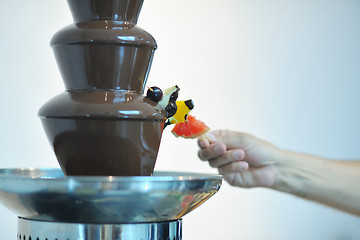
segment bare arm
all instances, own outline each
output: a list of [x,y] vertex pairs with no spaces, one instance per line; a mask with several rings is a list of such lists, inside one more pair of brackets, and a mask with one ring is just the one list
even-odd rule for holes
[[319,202],[332,207],[360,216],[360,161],[338,161],[316,157],[308,155],[289,152],[284,152],[284,156],[278,160],[277,175],[273,188],[285,192],[296,195],[303,198]]
[[219,169],[220,174],[224,175],[225,180],[232,185],[242,187],[266,187],[285,192],[310,200],[316,201],[323,204],[354,214],[360,215],[360,161],[337,161],[293,152],[280,149],[265,141],[248,134],[230,131],[220,131],[210,132],[198,141],[200,148],[199,153],[199,157],[203,160],[209,161],[210,165]]

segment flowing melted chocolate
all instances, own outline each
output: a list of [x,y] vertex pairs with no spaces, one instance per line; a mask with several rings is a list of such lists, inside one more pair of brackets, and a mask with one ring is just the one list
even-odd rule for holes
[[161,137],[163,125],[158,121],[143,121],[100,119],[81,119],[42,118],[42,122],[44,127],[47,132],[52,132],[48,136],[61,167],[66,175],[109,175],[118,176],[151,175],[154,168]]
[[154,52],[157,46],[153,36],[135,25],[144,0],[67,0],[75,23],[73,23],[57,32],[51,40],[51,44],[66,90],[46,103],[39,112],[44,129],[61,167],[66,175],[114,175],[118,176],[151,175],[154,168],[166,116],[165,111],[156,108],[156,103],[150,101],[142,96],[149,72]]

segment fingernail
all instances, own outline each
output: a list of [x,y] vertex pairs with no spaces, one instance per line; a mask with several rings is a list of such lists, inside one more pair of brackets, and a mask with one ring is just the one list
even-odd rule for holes
[[207,147],[207,144],[205,140],[199,140],[199,142],[198,143],[201,148],[203,148]]
[[214,147],[214,151],[218,154],[220,154],[224,153],[224,147],[221,145],[215,145]]
[[214,142],[216,140],[215,136],[211,133],[205,133],[203,136],[204,138],[211,142]]
[[233,155],[234,159],[238,160],[242,160],[244,157],[244,152],[241,150],[235,150],[233,153]]

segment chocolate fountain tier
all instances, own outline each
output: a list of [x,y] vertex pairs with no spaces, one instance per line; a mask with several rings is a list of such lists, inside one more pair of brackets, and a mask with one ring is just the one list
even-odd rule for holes
[[157,46],[155,39],[148,33],[136,25],[137,20],[144,0],[67,0],[74,20],[75,22],[58,31],[52,38],[51,43],[58,66],[66,89],[81,89],[127,90],[136,91],[142,95],[149,72],[155,50]]
[[74,23],[62,29],[55,34],[51,41],[51,45],[66,89],[99,89],[132,90],[142,94],[144,90],[144,85],[148,76],[154,53],[157,47],[155,40],[151,35],[134,24],[127,22],[121,22],[110,20],[100,20],[98,21],[91,21]]
[[154,168],[164,126],[165,114],[161,108],[157,107],[155,103],[136,93],[128,91],[65,91],[47,102],[39,111],[39,115],[46,134],[62,169],[66,175],[117,176],[150,176]]
[[57,95],[44,104],[39,110],[38,115],[42,118],[83,118],[92,119],[90,118],[114,119],[160,121],[165,121],[166,112],[156,103],[141,95],[135,92],[122,90],[112,91],[104,91],[100,90],[96,91],[90,90],[92,91],[66,91]]
[[209,174],[169,172],[155,172],[153,176],[129,177],[65,177],[60,169],[0,169],[0,202],[6,207],[22,218],[40,221],[78,223],[91,223],[95,224],[110,223],[148,223],[153,222],[176,221],[203,203],[217,192],[221,186],[222,176]]

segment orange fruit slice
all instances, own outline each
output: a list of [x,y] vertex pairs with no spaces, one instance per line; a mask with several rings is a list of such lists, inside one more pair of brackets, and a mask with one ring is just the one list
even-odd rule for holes
[[205,123],[201,121],[196,119],[194,116],[188,114],[186,122],[176,123],[175,125],[171,132],[177,137],[189,138],[193,139],[198,137],[210,130],[210,129]]

